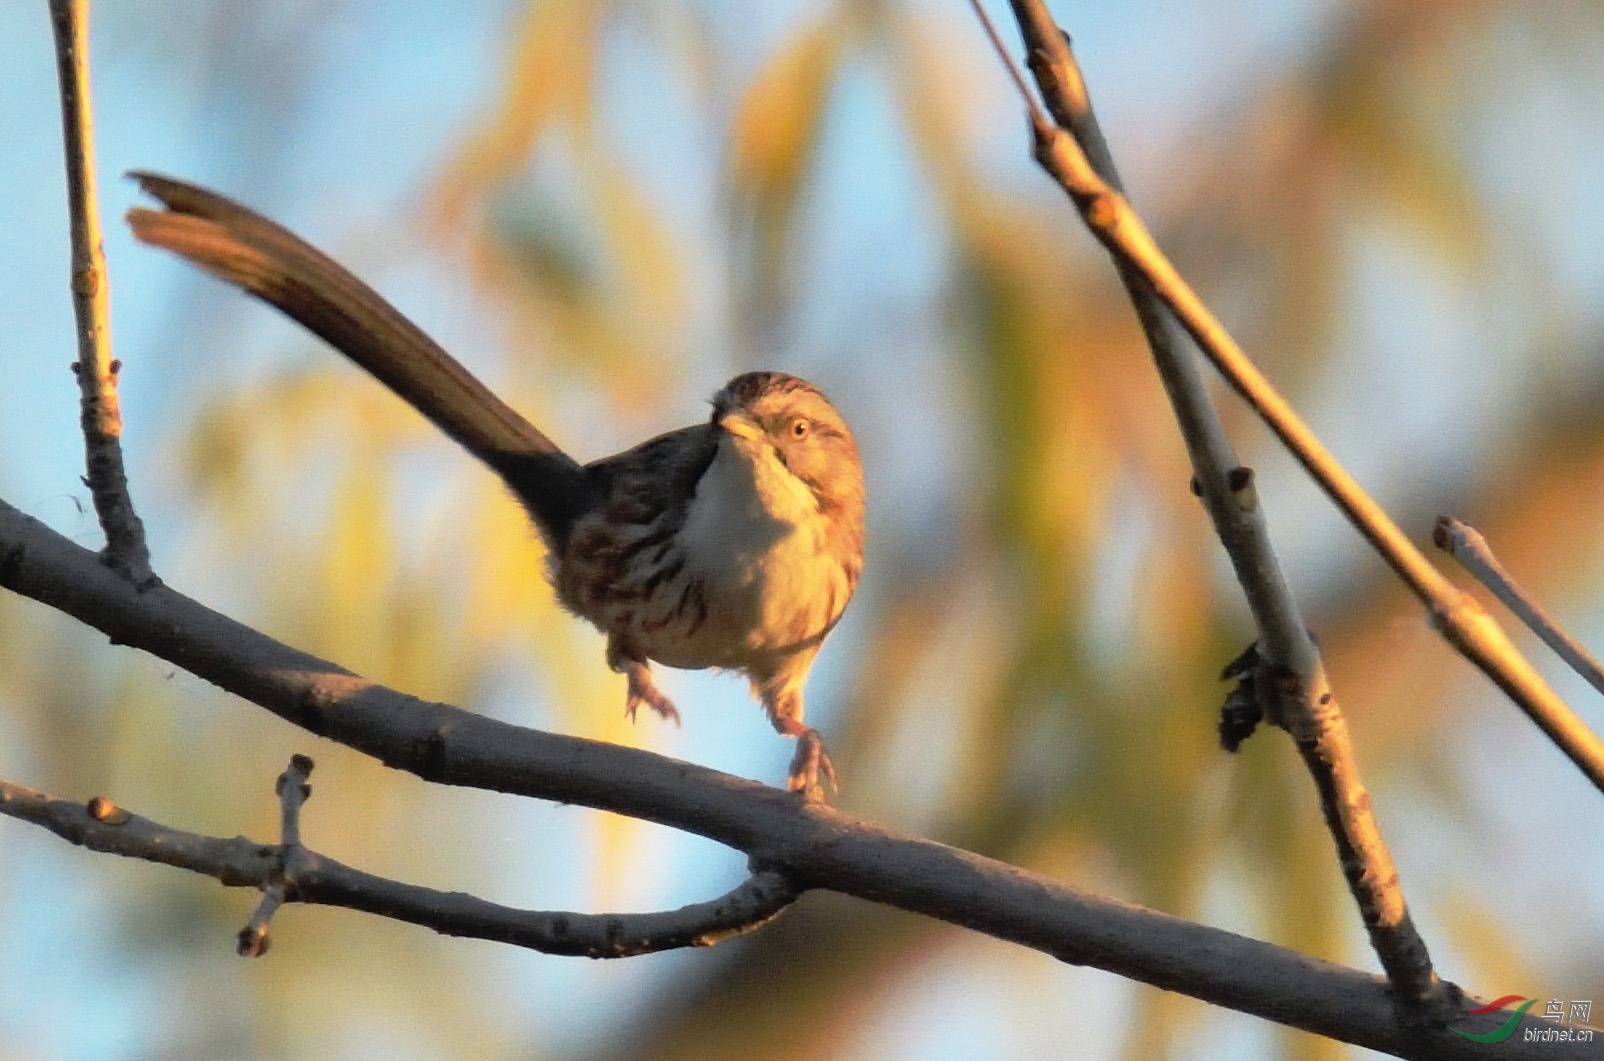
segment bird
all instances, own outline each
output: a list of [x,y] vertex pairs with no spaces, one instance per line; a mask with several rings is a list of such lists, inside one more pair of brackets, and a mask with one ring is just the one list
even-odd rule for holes
[[408,318],[342,266],[275,222],[218,193],[168,177],[138,171],[128,174],[161,208],[132,207],[126,217],[139,242],[165,249],[270,305],[315,333],[408,403],[495,473],[523,506],[546,548],[548,577],[563,608],[594,625],[606,638],[606,663],[627,680],[626,713],[633,721],[640,706],[677,723],[680,713],[654,682],[651,666],[732,671],[745,676],[776,732],[797,742],[786,785],[810,800],[823,799],[821,779],[837,782],[819,733],[804,722],[803,687],[812,662],[853,596],[863,565],[865,502],[863,472],[855,438],[839,411],[816,386],[796,376],[770,370],[738,374],[714,395],[708,420],[659,435],[623,452],[582,465],[498,397]]

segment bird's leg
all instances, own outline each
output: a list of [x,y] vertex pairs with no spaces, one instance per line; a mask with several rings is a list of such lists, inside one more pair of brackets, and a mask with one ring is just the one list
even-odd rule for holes
[[823,801],[824,795],[819,779],[821,774],[829,783],[833,791],[839,790],[833,765],[825,751],[820,733],[802,722],[802,701],[799,693],[788,691],[764,691],[764,704],[774,727],[780,734],[798,740],[798,746],[790,766],[787,786],[789,790],[801,792],[808,801]]
[[627,686],[626,716],[631,722],[635,721],[638,708],[643,702],[665,720],[672,720],[677,726],[681,724],[680,716],[672,701],[657,689],[652,679],[648,662],[637,654],[629,651],[614,639],[609,639],[607,651],[607,662],[611,669],[626,676]]
[[818,731],[794,719],[784,719],[776,722],[774,727],[782,734],[797,739],[798,745],[790,767],[787,786],[789,790],[801,792],[809,801],[822,801],[825,795],[819,781],[820,774],[829,782],[832,790],[838,791],[836,774],[832,764],[824,749],[822,739]]

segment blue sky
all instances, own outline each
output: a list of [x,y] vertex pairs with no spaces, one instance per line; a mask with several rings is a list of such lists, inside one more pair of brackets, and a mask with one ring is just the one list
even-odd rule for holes
[[[119,216],[135,197],[121,172],[141,167],[193,179],[237,195],[324,246],[350,248],[369,269],[389,265],[384,289],[427,322],[450,350],[471,350],[490,334],[472,288],[418,236],[419,198],[500,86],[515,3],[297,2],[253,7],[248,40],[226,37],[221,0],[103,3],[96,10],[92,50],[102,204],[131,471],[162,569],[182,583],[184,527],[162,505],[179,493],[171,465],[181,429],[199,404],[306,354],[270,313],[217,313],[197,341],[195,303],[233,298],[130,240]],[[0,370],[0,497],[87,545],[99,542],[81,485],[72,328],[53,54],[40,3],[0,27],[0,229]],[[1451,366],[1500,337],[1470,313],[1466,292],[1422,282],[1400,300],[1396,278],[1422,275],[1409,245],[1359,243],[1367,316],[1348,322],[1359,366],[1310,416],[1383,496],[1408,496],[1412,476],[1450,475],[1478,434],[1464,427],[1479,410],[1494,419],[1523,367],[1490,351],[1482,374],[1453,373]],[[1334,2],[1060,3],[1137,201],[1160,197],[1179,145],[1205,120],[1307,53],[1341,11]],[[27,989],[0,994],[0,1058],[125,1058],[160,1043],[161,966],[129,971],[97,940],[106,931],[99,884],[82,877],[86,856],[3,820],[5,914],[0,914],[0,965],[29,970]],[[865,71],[847,79],[826,140],[825,174],[808,206],[810,252],[841,267],[805,297],[809,311],[785,355],[806,362],[845,337],[847,349],[864,342],[865,304],[925,311],[940,296],[942,239],[880,85]],[[999,1038],[997,1012],[1023,1004],[1116,1012],[1129,990],[1118,980],[990,945],[980,963],[937,967],[927,981],[905,988],[858,1047],[860,1057],[1025,1057],[1073,1035],[1090,1053],[1112,1054],[1122,1032],[1118,1019],[1081,1024],[1072,1009]],[[1551,771],[1550,752],[1511,711],[1485,710],[1476,717],[1484,739],[1466,744],[1467,772],[1523,778],[1477,796],[1485,844],[1517,863],[1557,838],[1597,837],[1600,818],[1581,788]],[[515,1033],[552,1048],[580,1044],[623,998],[638,1000],[694,960],[681,954],[607,967],[497,954]],[[1547,160],[1539,121],[1516,135],[1569,198],[1569,223],[1541,215],[1563,290],[1583,293],[1600,285],[1600,197],[1581,174],[1602,172],[1599,143],[1573,142]],[[605,102],[660,174],[656,189],[691,228],[716,186],[716,160],[700,154],[667,96],[637,99],[621,89]],[[683,732],[660,736],[660,749],[753,776],[772,776],[785,759],[730,679],[675,677],[718,708]],[[1291,472],[1271,469],[1264,482],[1272,517],[1317,512],[1284,537],[1290,568],[1304,586],[1341,581],[1333,543],[1354,551],[1349,532]],[[517,841],[536,832],[582,846],[593,833],[574,811],[526,805],[498,810],[488,848],[541,883],[543,905],[583,902],[587,883],[557,873]],[[1586,843],[1567,848],[1568,866],[1504,873],[1508,902],[1538,909],[1564,895],[1598,914],[1604,855]],[[667,870],[632,899],[689,902],[739,873],[739,861],[688,838],[654,839]],[[1006,181],[1037,182],[1005,80],[978,84]],[[708,2],[710,17],[752,12],[731,53],[753,66],[808,3],[746,4]],[[1400,862],[1479,873],[1436,823],[1398,817]],[[1257,1056],[1271,1048],[1259,1022],[1217,1013],[1213,1057]],[[1357,383],[1391,374],[1396,403],[1371,407],[1386,428],[1338,414],[1371,398]],[[916,511],[932,495],[917,476],[888,477],[885,506]],[[20,742],[0,741],[2,776],[28,784],[36,766]],[[962,3],[921,0],[933,20],[970,33]],[[1596,593],[1579,633],[1604,634],[1604,594]],[[519,1014],[519,999],[571,997],[572,1003]],[[1580,684],[1544,664],[1565,694],[1581,700]],[[452,793],[441,800],[483,807],[486,796]],[[401,1044],[397,1056],[427,1056],[427,1044]],[[714,359],[703,371],[714,386],[727,366]],[[1569,103],[1537,93],[1562,121]],[[925,449],[955,446],[934,430]],[[1509,161],[1489,150],[1489,169]],[[613,60],[631,60],[627,39]]]

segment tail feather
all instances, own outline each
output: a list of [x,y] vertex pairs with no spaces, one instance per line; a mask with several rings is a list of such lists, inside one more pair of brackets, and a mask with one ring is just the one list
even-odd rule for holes
[[591,504],[591,485],[582,467],[486,387],[419,328],[348,270],[282,227],[235,202],[197,186],[148,173],[132,173],[142,189],[166,206],[165,211],[133,207],[126,217],[139,241],[168,250],[268,303],[321,337],[392,390],[499,474],[520,498],[551,546],[561,547],[575,519]]

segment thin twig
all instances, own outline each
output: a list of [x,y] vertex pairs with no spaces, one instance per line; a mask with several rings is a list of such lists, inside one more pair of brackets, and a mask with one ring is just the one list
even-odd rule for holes
[[310,757],[300,754],[292,755],[289,767],[276,779],[275,792],[281,803],[281,844],[286,847],[300,846],[300,811],[312,793],[309,778],[315,764]]
[[286,900],[287,886],[281,875],[276,875],[261,885],[262,895],[244,927],[237,933],[236,952],[241,957],[262,957],[267,953],[271,943],[268,930],[272,916]]
[[1574,638],[1528,593],[1503,568],[1483,536],[1474,528],[1451,516],[1441,516],[1434,529],[1434,543],[1451,555],[1561,658],[1597,690],[1604,694],[1604,666],[1579,642]]
[[[1443,998],[1426,946],[1410,918],[1395,864],[1382,837],[1361,778],[1344,717],[1277,558],[1250,469],[1240,467],[1193,358],[1176,339],[1168,315],[1143,276],[1116,257],[1116,263],[1138,315],[1175,412],[1193,464],[1195,481],[1245,594],[1260,635],[1249,688],[1291,736],[1314,780],[1344,875],[1374,947],[1400,1000],[1429,1013],[1442,1008]],[[1079,142],[1101,177],[1114,189],[1122,185],[1068,39],[1037,4],[1015,2],[1014,9],[1026,41],[1030,66],[1054,119]]]
[[758,871],[723,897],[671,911],[633,914],[591,914],[518,910],[458,892],[441,892],[357,871],[296,844],[266,845],[243,838],[211,837],[165,826],[117,807],[104,797],[78,804],[0,780],[0,814],[29,821],[87,849],[174,866],[217,879],[228,887],[258,887],[264,894],[236,942],[241,956],[257,957],[268,951],[268,922],[284,903],[336,906],[380,915],[454,936],[492,940],[556,955],[619,958],[687,947],[708,946],[767,924],[802,894],[779,871]]
[[[1196,342],[1201,351],[1279,439],[1424,605],[1444,638],[1502,689],[1565,753],[1602,793],[1604,789],[1604,741],[1590,731],[1524,658],[1485,609],[1445,578],[1338,462],[1255,367],[1216,318],[1166,258],[1126,199],[1097,174],[1073,136],[1056,128],[1036,137],[1035,157],[1072,197],[1091,231],[1119,261],[1136,270]],[[1039,0],[1013,0],[1017,12],[1038,12],[1048,27],[1052,24]]]
[[295,871],[303,860],[297,857],[302,853],[299,818],[301,808],[312,793],[308,778],[315,764],[309,756],[293,755],[287,770],[276,779],[275,792],[281,804],[281,841],[278,849],[279,865],[262,886],[262,898],[237,936],[237,953],[243,957],[262,957],[270,947],[269,926],[273,915],[298,887]]
[[[779,790],[636,749],[528,729],[395,692],[288,647],[161,586],[143,594],[102,566],[94,554],[0,501],[0,586],[41,601],[107,634],[114,642],[151,653],[271,711],[287,721],[435,783],[461,785],[607,810],[708,837],[807,887],[829,889],[938,919],[1085,965],[1319,1034],[1405,1057],[1467,1056],[1457,1035],[1400,1020],[1387,981],[1255,940],[1081,891],[1053,879],[920,838],[902,835]],[[1477,1051],[1477,1058],[1543,1057],[1551,1049],[1515,1038]],[[1463,1030],[1488,1033],[1502,1023],[1493,1016],[1471,1016],[1454,1024]],[[183,866],[178,851],[158,844],[157,861]],[[230,840],[271,860],[275,849]],[[10,810],[0,796],[0,814],[30,817]],[[237,883],[259,887],[262,873]]]
[[111,358],[108,301],[109,282],[103,254],[97,203],[87,41],[88,0],[50,0],[60,87],[72,250],[72,289],[80,353],[73,367],[80,388],[81,424],[86,450],[86,480],[106,541],[104,557],[107,564],[142,587],[156,584],[142,524],[134,509],[128,489],[120,442],[122,427],[117,386],[120,363]]
[[970,4],[985,32],[995,53],[1009,75],[1026,106],[1033,130],[1040,134],[1051,128],[1049,121],[1029,88],[1023,75],[1015,64],[997,28],[980,0],[970,0]]

